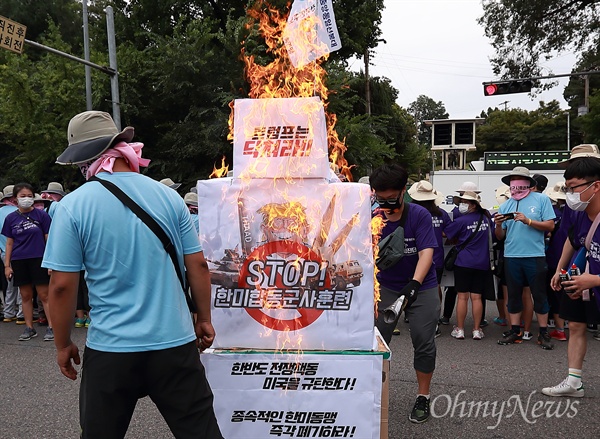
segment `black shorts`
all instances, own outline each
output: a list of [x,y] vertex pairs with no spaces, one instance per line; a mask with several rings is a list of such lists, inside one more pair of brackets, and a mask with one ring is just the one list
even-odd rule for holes
[[487,276],[489,276],[489,271],[463,267],[455,266],[454,271],[454,280],[455,288],[458,293],[464,293],[466,292],[479,294],[483,294],[486,286]]
[[41,267],[42,259],[41,257],[39,258],[34,258],[18,260],[11,260],[11,266],[13,270],[13,285],[17,287],[30,284],[35,285],[48,285],[50,280],[47,269]]
[[574,322],[590,324],[600,324],[600,312],[597,305],[596,298],[592,296],[590,301],[583,301],[581,298],[577,299],[570,299],[564,291],[560,291],[560,297],[559,314],[561,318]]
[[213,395],[205,375],[204,368],[200,361],[195,341],[178,347],[153,351],[125,353],[102,352],[86,347],[84,353],[79,401],[80,405],[80,423],[82,431],[81,438],[120,438],[124,437],[138,399],[148,395],[155,404],[176,438],[200,438],[223,439],[213,409]]

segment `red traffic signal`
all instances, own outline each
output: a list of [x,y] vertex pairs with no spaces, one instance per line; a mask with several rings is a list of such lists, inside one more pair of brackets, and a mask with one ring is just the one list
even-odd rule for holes
[[507,94],[521,93],[530,92],[533,86],[533,80],[514,80],[512,81],[505,81],[485,83],[483,84],[484,88],[484,96],[491,96]]

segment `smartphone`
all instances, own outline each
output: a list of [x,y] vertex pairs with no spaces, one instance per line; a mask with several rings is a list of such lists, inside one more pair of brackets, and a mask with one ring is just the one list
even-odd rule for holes
[[503,218],[504,216],[505,220],[507,220],[512,219],[513,221],[515,217],[515,213],[513,212],[510,213],[507,213],[503,214]]

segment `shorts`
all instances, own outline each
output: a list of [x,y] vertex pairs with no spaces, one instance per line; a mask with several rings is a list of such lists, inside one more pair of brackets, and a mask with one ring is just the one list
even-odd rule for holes
[[464,293],[466,292],[479,294],[483,294],[486,286],[487,276],[489,276],[489,270],[484,270],[455,266],[454,271],[454,280],[456,291],[459,293]]
[[591,301],[583,301],[581,298],[577,299],[570,299],[567,294],[562,291],[560,293],[560,306],[559,304],[560,311],[559,313],[560,317],[571,322],[576,322],[590,324],[600,324],[600,314],[595,297],[590,297]]
[[523,288],[529,285],[534,302],[534,311],[538,314],[547,314],[550,309],[546,289],[546,276],[547,270],[546,259],[543,257],[527,257],[523,258],[505,257],[505,271],[508,293],[508,301],[507,306],[509,313],[514,314],[522,312],[523,306],[522,298],[523,294]]
[[11,260],[11,266],[13,270],[13,286],[18,287],[24,285],[48,285],[50,280],[47,269],[41,267],[42,259],[41,257],[39,258],[33,258],[18,260]]

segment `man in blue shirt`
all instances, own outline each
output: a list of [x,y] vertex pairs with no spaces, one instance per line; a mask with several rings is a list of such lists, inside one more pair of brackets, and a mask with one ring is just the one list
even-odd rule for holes
[[[4,292],[4,305],[3,322],[9,323],[16,320],[16,324],[25,324],[24,315],[22,309],[21,297],[19,293],[19,288],[13,285],[13,278],[6,280]],[[9,185],[4,188],[0,202],[2,205],[0,208],[0,229],[1,229],[7,216],[11,213],[17,210],[15,199],[13,195],[13,185]],[[6,236],[0,234],[0,255],[2,259],[3,267],[6,254],[6,244],[7,240]]]
[[525,286],[529,285],[534,301],[534,310],[537,315],[540,333],[537,342],[544,349],[553,349],[553,345],[547,331],[549,305],[546,292],[546,268],[544,232],[553,231],[555,215],[549,199],[546,195],[531,191],[531,188],[536,185],[527,168],[518,166],[510,174],[502,178],[502,182],[510,186],[511,198],[500,206],[498,214],[494,217],[496,238],[505,241],[504,248],[505,272],[508,294],[507,306],[510,318],[511,328],[497,343],[503,345],[521,343],[523,339],[520,324],[523,307],[522,293]]
[[139,167],[148,165],[149,161],[141,158],[142,143],[131,143],[134,128],[128,127],[119,132],[109,114],[90,110],[73,117],[68,128],[69,147],[56,159],[58,164],[78,164],[87,179],[95,175],[114,184],[128,195],[160,225],[175,247],[180,266],[185,265],[193,300],[198,311],[193,321],[174,264],[158,238],[136,215],[99,182],[89,182],[57,203],[42,266],[53,270],[50,285],[50,308],[54,326],[57,360],[62,374],[74,380],[78,374],[73,365],[80,362],[78,347],[69,339],[75,311],[80,271],[85,268],[92,322],[87,336],[80,394],[80,419],[83,438],[121,438],[125,435],[138,398],[148,395],[154,402],[177,438],[222,438],[212,406],[213,397],[198,356],[198,344],[203,349],[211,345],[215,336],[210,313],[210,278],[207,264],[187,207],[177,192],[139,173]]

